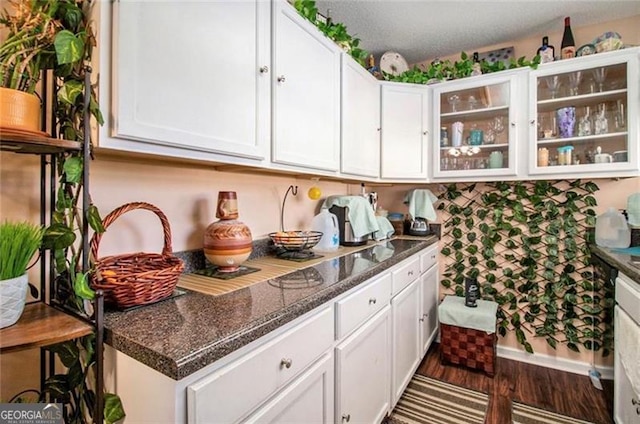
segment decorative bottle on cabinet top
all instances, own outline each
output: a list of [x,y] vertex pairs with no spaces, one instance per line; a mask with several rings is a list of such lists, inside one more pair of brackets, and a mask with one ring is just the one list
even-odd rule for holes
[[562,40],[561,45],[561,58],[566,59],[575,57],[575,50],[576,52],[575,43],[570,24],[570,18],[566,16],[564,23],[564,31]]
[[555,59],[555,50],[554,46],[550,45],[549,44],[548,36],[544,36],[542,40],[542,45],[538,48],[537,53],[540,57],[540,63],[544,63],[553,62]]
[[252,237],[251,232],[248,226],[238,220],[237,196],[235,192],[229,191],[220,191],[218,195],[218,200],[216,212],[216,217],[221,219],[211,224],[206,228],[204,236],[204,255],[212,264],[217,265],[219,272],[234,272],[239,270],[239,265],[247,260],[252,250]]

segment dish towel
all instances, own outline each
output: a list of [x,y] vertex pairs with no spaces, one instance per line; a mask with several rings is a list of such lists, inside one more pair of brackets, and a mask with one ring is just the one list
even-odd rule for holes
[[618,353],[623,367],[636,394],[640,394],[640,365],[640,349],[638,349],[638,340],[640,340],[640,326],[634,322],[632,318],[625,312],[621,309],[617,308],[617,319],[615,323],[617,330],[615,341],[615,349]]
[[429,189],[414,189],[408,191],[404,199],[404,203],[409,205],[409,214],[412,219],[419,218],[423,218],[429,221],[435,221],[437,217],[433,204],[438,199]]
[[498,305],[496,302],[481,300],[477,300],[477,307],[473,308],[465,306],[465,298],[448,295],[444,299],[438,308],[438,318],[440,322],[444,324],[486,332],[488,334],[493,334],[496,330],[496,317]]
[[329,196],[324,202],[322,208],[329,208],[333,206],[348,207],[348,216],[355,238],[362,237],[368,234],[374,233],[380,229],[372,207],[368,200],[360,196]]
[[383,240],[389,238],[394,234],[395,230],[389,220],[385,217],[380,216],[376,216],[376,218],[379,228],[380,229],[373,234],[374,239],[377,241]]

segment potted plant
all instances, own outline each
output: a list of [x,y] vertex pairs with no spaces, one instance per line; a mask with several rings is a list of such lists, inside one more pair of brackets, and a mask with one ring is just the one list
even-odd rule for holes
[[0,46],[0,108],[4,111],[0,116],[0,128],[36,132],[40,130],[40,99],[35,94],[42,70],[78,61],[81,57],[78,52],[82,49],[81,42],[75,34],[65,29],[65,19],[78,20],[82,16],[65,1],[33,0],[8,0],[9,8],[4,10],[0,16],[0,25],[6,28],[7,36]]
[[15,324],[21,316],[24,309],[28,285],[27,270],[28,264],[42,243],[43,230],[40,226],[25,222],[12,222],[6,221],[0,225],[0,328],[4,328]]

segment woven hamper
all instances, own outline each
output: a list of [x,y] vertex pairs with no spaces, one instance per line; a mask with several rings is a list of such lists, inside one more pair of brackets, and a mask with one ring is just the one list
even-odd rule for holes
[[495,373],[496,351],[497,338],[496,333],[498,304],[492,301],[478,300],[476,307],[466,307],[464,297],[446,296],[438,307],[440,326],[440,359],[442,364],[452,364],[464,366],[473,369],[483,371],[492,378]]
[[469,368],[483,371],[488,375],[493,377],[495,373],[496,351],[496,333],[488,334],[482,331],[444,324],[440,324],[441,339],[440,350],[440,358],[442,363],[447,363],[465,366]]

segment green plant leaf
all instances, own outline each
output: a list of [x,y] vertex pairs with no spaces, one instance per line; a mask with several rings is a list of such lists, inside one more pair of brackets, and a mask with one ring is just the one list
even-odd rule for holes
[[126,415],[124,411],[120,397],[118,395],[110,393],[105,393],[104,398],[104,418],[107,424],[111,424],[123,419]]
[[68,368],[72,367],[75,363],[79,361],[79,349],[74,341],[69,341],[50,346],[45,349],[49,350],[49,351],[56,354],[64,366]]
[[78,183],[81,181],[83,172],[83,162],[81,157],[77,156],[70,156],[65,159],[63,166],[67,182],[74,183]]
[[64,224],[55,223],[45,229],[43,240],[43,245],[47,249],[51,249],[55,250],[64,249],[70,246],[75,242],[76,234]]
[[105,232],[105,229],[102,223],[102,218],[101,218],[97,207],[93,204],[91,204],[88,209],[87,214],[88,221],[90,226],[95,232],[100,234]]
[[[84,86],[81,81],[75,80],[69,80],[64,83],[59,89],[57,96],[59,102],[74,106],[79,96],[83,97]],[[72,126],[68,126],[66,128],[74,129]]]
[[82,59],[84,51],[84,41],[81,35],[77,35],[68,30],[62,30],[56,34],[54,41],[54,45],[56,53],[57,63],[61,65],[80,61]]
[[77,296],[82,299],[89,300],[93,300],[95,297],[95,292],[89,287],[87,275],[82,273],[76,273],[75,278],[73,283],[74,291]]

